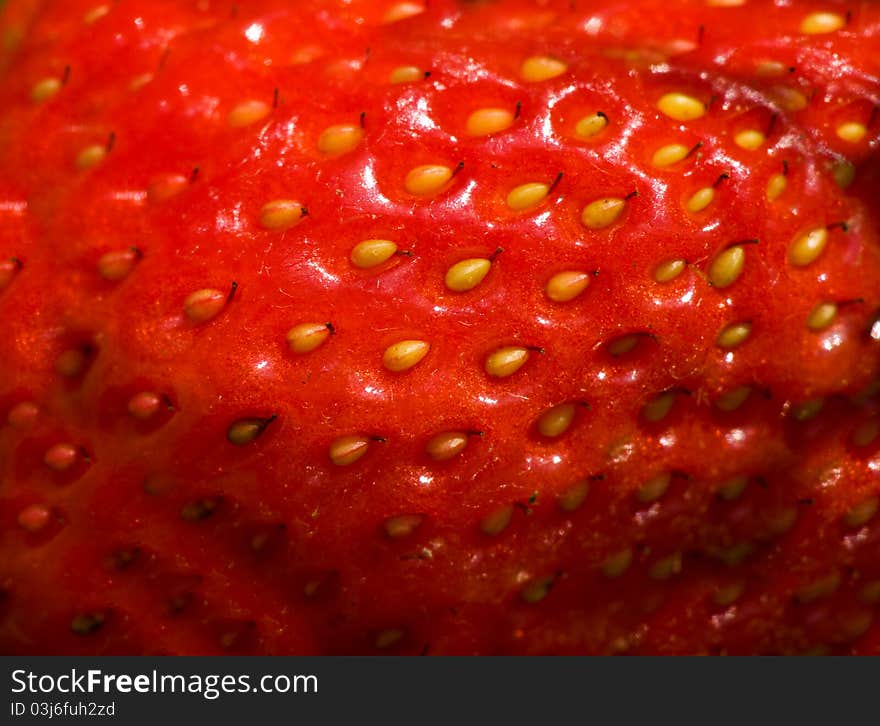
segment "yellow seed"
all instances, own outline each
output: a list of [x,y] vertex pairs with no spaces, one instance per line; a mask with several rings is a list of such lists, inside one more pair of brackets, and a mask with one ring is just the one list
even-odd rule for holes
[[678,277],[685,269],[687,265],[687,261],[680,259],[675,259],[662,262],[654,269],[654,278],[656,282],[663,283],[669,282]]
[[809,15],[804,18],[800,26],[801,33],[810,34],[824,34],[836,31],[844,27],[846,21],[844,17],[836,13],[826,12],[817,12]]
[[54,96],[60,91],[62,84],[58,78],[52,77],[48,77],[39,81],[32,86],[30,93],[30,97],[33,102],[38,103],[44,102]]
[[715,404],[718,409],[724,412],[730,412],[739,408],[747,399],[751,392],[750,386],[742,386],[731,390],[723,394],[716,400]]
[[514,211],[521,211],[532,208],[538,205],[545,199],[549,192],[550,186],[544,183],[533,182],[520,185],[511,190],[507,196],[506,203],[509,208]]
[[219,314],[226,304],[228,294],[215,289],[200,289],[190,294],[184,301],[184,311],[187,318],[195,324],[206,322]]
[[765,60],[757,63],[755,72],[758,77],[776,77],[784,75],[787,69],[786,65],[778,61],[773,61]]
[[109,5],[101,5],[90,9],[84,16],[82,21],[86,24],[92,24],[109,13],[110,9]]
[[575,135],[580,139],[586,140],[595,136],[605,129],[608,124],[608,119],[604,114],[596,113],[582,118],[575,124]]
[[119,250],[113,250],[102,255],[98,262],[98,273],[106,280],[115,282],[124,279],[134,268],[141,256],[140,251],[135,248],[130,248]]
[[686,205],[688,211],[692,213],[697,213],[705,209],[714,200],[715,192],[712,187],[705,187],[700,189],[691,196]]
[[271,112],[271,107],[264,102],[257,100],[248,100],[237,105],[228,113],[227,118],[228,125],[233,128],[241,128],[259,122],[268,116]]
[[397,629],[387,629],[378,633],[375,639],[375,645],[377,649],[381,650],[389,648],[398,643],[404,636],[404,631]]
[[838,311],[837,305],[832,302],[824,302],[819,304],[812,310],[807,319],[807,325],[810,330],[817,331],[824,329],[833,323]]
[[706,0],[707,5],[713,7],[738,7],[742,6],[746,4],[746,0]]
[[760,131],[753,129],[748,129],[736,133],[734,137],[734,142],[743,149],[751,151],[758,149],[763,145],[766,139],[765,134]]
[[367,452],[370,442],[369,438],[359,435],[350,435],[341,437],[332,442],[329,451],[329,455],[332,462],[339,466],[346,466],[354,463],[364,456]]
[[824,250],[828,241],[828,234],[827,229],[823,227],[819,227],[801,235],[790,245],[788,258],[791,264],[800,267],[808,266],[816,260]]
[[717,557],[730,567],[734,567],[742,563],[748,556],[752,554],[754,550],[754,545],[750,542],[744,541],[719,550],[715,553]]
[[689,154],[689,148],[681,144],[670,144],[660,148],[653,154],[652,163],[655,167],[662,168],[673,165],[683,160]]
[[609,226],[619,219],[625,208],[625,200],[620,198],[603,198],[592,202],[583,209],[581,217],[583,224],[590,229],[598,230]]
[[227,438],[230,443],[239,446],[243,446],[253,442],[261,435],[269,424],[273,421],[275,417],[267,419],[259,419],[255,418],[238,420],[232,423],[227,430]]
[[554,578],[551,576],[546,576],[535,580],[526,585],[520,592],[521,597],[526,603],[533,604],[543,600],[548,594],[553,584]]
[[675,553],[664,558],[654,563],[649,570],[649,575],[652,579],[659,580],[666,580],[681,572],[682,566],[682,557],[681,553]]
[[129,83],[128,89],[133,92],[142,88],[153,80],[154,76],[150,73],[145,73],[134,77]]
[[578,271],[563,271],[552,276],[547,283],[545,287],[545,293],[550,300],[560,303],[571,301],[583,293],[589,285],[590,279],[589,273]]
[[454,171],[449,167],[441,165],[421,165],[410,170],[406,176],[404,184],[408,193],[418,196],[426,196],[434,194],[441,190],[451,179]]
[[570,486],[559,495],[557,500],[560,508],[564,511],[571,512],[576,510],[583,504],[589,491],[589,480],[583,479]]
[[567,64],[557,59],[547,56],[535,56],[527,59],[523,62],[520,70],[521,76],[525,81],[532,82],[538,82],[551,79],[564,73],[567,69]]
[[627,548],[619,551],[608,556],[603,563],[601,567],[602,574],[609,579],[617,578],[624,574],[631,564],[633,559],[633,554],[631,549]]
[[711,284],[717,288],[725,288],[733,284],[741,275],[744,267],[745,259],[745,249],[739,245],[734,245],[724,250],[715,257],[708,270],[708,277]]
[[658,109],[665,115],[679,121],[688,121],[700,118],[706,113],[706,107],[702,102],[691,96],[681,93],[668,93],[660,98],[657,105]]
[[672,477],[670,473],[663,473],[653,477],[639,487],[636,491],[636,497],[639,502],[646,504],[651,503],[661,498],[667,491],[671,483]]
[[468,443],[468,435],[462,432],[442,432],[432,437],[428,442],[426,446],[426,452],[430,458],[436,461],[443,461],[451,459],[461,453],[466,447]]
[[632,334],[619,337],[610,342],[608,346],[608,350],[611,355],[618,357],[627,354],[633,350],[643,336]]
[[809,603],[832,594],[839,587],[841,579],[839,573],[834,572],[821,578],[798,590],[797,595],[797,599],[802,603]]
[[744,322],[742,323],[735,323],[723,328],[720,332],[715,344],[722,348],[733,348],[738,346],[747,340],[751,333],[752,327],[751,323]]
[[263,228],[271,230],[285,230],[297,224],[304,215],[305,209],[301,203],[295,200],[285,199],[278,199],[267,203],[260,209],[260,223]]
[[383,23],[391,23],[406,19],[422,13],[426,7],[420,3],[410,2],[398,2],[390,7],[383,17]]
[[772,95],[775,101],[786,111],[791,113],[803,110],[808,106],[808,98],[799,90],[786,86],[778,86],[771,91]]
[[288,331],[286,335],[287,342],[291,351],[298,354],[304,354],[312,351],[316,349],[326,341],[330,334],[331,329],[327,323],[302,323],[295,326]]
[[715,592],[713,596],[713,601],[718,605],[722,607],[726,607],[732,604],[741,597],[745,590],[745,583],[740,581],[719,587]]
[[393,241],[380,239],[369,239],[358,243],[353,249],[350,256],[351,261],[357,268],[367,269],[376,267],[382,264],[392,257],[397,251],[397,246]]
[[514,115],[511,111],[501,108],[483,108],[471,113],[466,122],[466,127],[467,133],[473,136],[484,136],[502,131],[510,127],[514,121]]
[[732,501],[737,499],[742,495],[745,490],[749,480],[744,474],[730,478],[718,487],[717,492],[719,497],[726,501]]
[[766,195],[767,199],[772,201],[778,199],[785,191],[787,184],[787,180],[786,176],[780,173],[776,173],[770,177],[766,189]]
[[880,419],[875,420],[869,420],[864,422],[857,427],[853,433],[852,440],[855,446],[860,447],[864,447],[870,445],[880,434]]
[[85,170],[95,166],[104,160],[107,154],[107,149],[105,145],[95,144],[86,147],[80,151],[76,158],[75,165],[78,170]]
[[424,515],[413,514],[396,516],[386,519],[383,526],[387,536],[393,539],[398,539],[406,537],[410,535],[420,526],[424,519]]
[[418,81],[425,78],[425,73],[419,68],[415,66],[401,66],[392,70],[389,76],[390,83],[405,83]]
[[862,140],[867,133],[867,127],[863,124],[859,122],[847,122],[837,126],[836,131],[838,137],[845,141],[852,143],[857,143]]
[[507,505],[485,516],[480,523],[480,530],[485,534],[492,536],[496,536],[502,533],[510,523],[514,511],[512,505]]
[[647,403],[643,409],[643,415],[646,420],[653,423],[659,422],[668,415],[675,401],[675,392],[668,391],[661,394]]
[[861,590],[859,596],[862,601],[868,604],[873,604],[880,603],[880,579],[878,579],[867,583]]
[[401,372],[409,369],[415,366],[426,356],[430,349],[430,345],[426,342],[421,340],[404,340],[387,347],[383,355],[383,364],[385,368],[393,372]]
[[469,291],[479,285],[489,272],[491,265],[491,260],[484,258],[468,258],[452,265],[447,271],[445,277],[445,284],[448,289],[457,292]]
[[872,519],[880,509],[880,497],[875,496],[864,500],[851,508],[844,515],[843,520],[846,525],[853,528],[862,526]]
[[359,144],[365,134],[360,126],[348,124],[340,124],[328,127],[321,133],[317,144],[319,151],[327,155],[336,156],[349,152]]
[[839,187],[844,189],[850,186],[854,182],[856,171],[855,165],[848,161],[837,161],[832,167],[832,178]]
[[821,398],[803,402],[794,407],[792,413],[794,419],[800,422],[809,420],[817,415],[821,411],[824,406],[824,399]]
[[529,352],[527,348],[516,346],[507,346],[498,349],[490,354],[485,361],[484,367],[487,374],[493,377],[502,378],[510,376],[520,369],[527,361],[529,357]]
[[552,407],[541,414],[537,422],[537,427],[540,434],[545,437],[552,438],[562,435],[570,426],[574,418],[576,411],[576,405],[573,403],[565,403]]

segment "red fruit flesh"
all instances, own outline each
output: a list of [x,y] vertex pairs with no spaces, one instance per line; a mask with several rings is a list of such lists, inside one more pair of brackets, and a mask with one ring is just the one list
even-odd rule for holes
[[[880,583],[880,245],[877,214],[880,5],[683,2],[674,14],[663,3],[469,2],[396,3],[119,1],[95,16],[93,3],[8,3],[0,22],[7,43],[0,97],[0,588],[0,651],[15,653],[878,653]],[[471,258],[482,279],[453,266]]]

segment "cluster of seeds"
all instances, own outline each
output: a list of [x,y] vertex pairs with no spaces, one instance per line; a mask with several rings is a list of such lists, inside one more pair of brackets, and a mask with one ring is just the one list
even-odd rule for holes
[[[246,97],[213,115],[224,143],[263,143],[269,157],[291,123],[306,151],[296,173],[260,186],[286,190],[235,204],[245,237],[258,240],[267,259],[274,248],[294,252],[302,269],[315,240],[335,226],[339,237],[319,250],[327,277],[371,289],[379,305],[399,305],[400,280],[445,312],[448,322],[426,318],[388,341],[377,335],[371,360],[352,360],[368,331],[312,279],[274,335],[289,371],[306,370],[315,389],[335,386],[333,358],[398,392],[402,406],[414,405],[408,381],[467,352],[470,378],[484,397],[523,389],[528,413],[499,436],[464,415],[453,425],[435,407],[472,415],[478,392],[461,390],[469,405],[428,394],[420,416],[437,425],[416,441],[411,470],[427,480],[487,461],[487,450],[521,458],[498,466],[526,480],[537,455],[568,459],[586,441],[609,450],[604,467],[554,481],[529,498],[516,494],[468,512],[479,548],[552,517],[554,528],[589,521],[593,497],[609,497],[635,521],[651,521],[689,500],[679,490],[704,491],[704,511],[724,519],[718,545],[632,543],[590,552],[589,575],[623,584],[631,576],[662,586],[703,567],[700,556],[736,569],[800,524],[804,502],[780,494],[754,531],[739,535],[736,518],[773,483],[750,462],[741,472],[695,475],[667,467],[637,481],[625,464],[618,466],[607,438],[621,432],[590,429],[593,416],[606,423],[617,406],[632,414],[629,428],[670,449],[663,439],[681,423],[675,412],[685,410],[714,431],[743,431],[736,413],[754,406],[802,432],[822,417],[826,400],[842,398],[857,411],[841,445],[866,459],[880,440],[880,420],[848,380],[801,388],[773,370],[768,380],[749,375],[749,350],[770,351],[766,309],[759,304],[766,266],[777,265],[778,290],[804,290],[786,324],[799,326],[795,339],[818,351],[880,336],[871,316],[877,290],[844,296],[810,285],[842,274],[856,249],[868,254],[858,206],[838,201],[839,189],[854,183],[854,166],[840,163],[830,172],[809,166],[810,144],[791,141],[792,122],[773,109],[812,102],[791,89],[782,102],[685,75],[644,82],[650,92],[624,112],[574,57],[522,54],[514,73],[497,84],[517,88],[521,101],[474,103],[455,127],[431,116],[456,72],[407,62],[402,52],[372,90],[395,101],[341,117],[293,123],[284,85],[263,97]],[[173,334],[197,342],[253,334],[261,320],[248,310],[260,279],[247,269],[206,278],[175,297],[163,287],[149,292],[169,308]],[[364,154],[381,157],[397,114],[417,88],[429,99],[420,116],[426,128],[441,128],[442,151],[415,155],[378,179],[377,205],[393,200],[382,235],[350,235],[344,222],[365,170]],[[384,431],[335,429],[298,464],[345,492],[369,480],[408,434],[396,420]],[[45,401],[27,398],[3,408],[17,440],[34,441],[34,465],[59,487],[100,475],[103,453],[75,435],[41,439]],[[225,415],[210,444],[226,462],[269,454],[294,435],[307,435],[294,399],[280,392],[278,402],[255,401],[264,412]],[[154,315],[147,306],[112,302],[149,283],[159,244],[121,238],[89,249],[91,274],[103,297],[131,317]],[[170,386],[127,383],[113,410],[134,440],[148,446],[181,419],[200,420]],[[212,172],[180,167],[144,176],[145,216],[161,228],[195,194],[207,205]],[[407,510],[376,518],[383,546],[406,548],[407,559],[422,562],[434,559],[436,513]],[[78,337],[52,354],[54,375],[75,391],[100,388],[91,371],[105,356],[100,337]],[[869,605],[880,599],[880,580],[833,571],[794,588],[791,601],[805,607],[845,590]],[[120,128],[77,149],[69,171],[80,179],[113,171],[121,147],[137,143]],[[67,517],[51,496],[21,504],[14,521],[35,548],[66,526]],[[508,243],[476,251],[471,239],[449,240],[441,251],[405,233],[408,219],[424,211],[437,228],[453,216],[463,237],[493,237],[501,227]],[[190,490],[174,499],[180,519],[194,528],[223,520],[236,495]],[[834,514],[840,537],[874,536],[880,497],[867,487]],[[632,376],[616,389],[583,390],[577,381],[554,387],[534,378],[569,369],[573,350],[591,373],[624,370]],[[509,577],[504,587],[529,607],[567,585],[568,572],[561,569]],[[526,334],[500,335],[475,351],[450,350],[453,326],[488,325],[508,314]],[[28,90],[28,103],[42,110],[65,100],[71,71],[36,79]],[[874,117],[841,119],[833,131],[847,145],[875,144],[879,125]],[[516,170],[524,146],[541,128],[565,154]],[[731,608],[751,591],[745,577],[713,579],[713,611]],[[11,300],[29,273],[25,254],[0,261],[0,289]],[[821,11],[804,16],[798,30],[807,37],[845,30],[847,16]],[[68,628],[79,637],[98,633],[112,620],[110,608],[74,612]],[[254,641],[254,622],[218,625],[217,640],[227,651]],[[657,244],[644,220],[676,220],[691,243]],[[255,554],[288,535],[273,522],[247,537]],[[403,22],[427,11],[419,2],[390,4],[380,22]],[[396,648],[410,637],[406,628],[396,626],[375,630],[374,648]],[[673,366],[703,347],[713,349],[703,370],[676,377]],[[200,242],[194,238],[180,260],[186,282],[194,280]],[[640,329],[615,324],[631,300],[643,300]],[[322,575],[305,579],[300,590],[307,599],[327,590]],[[119,572],[134,565],[136,546],[112,551]],[[499,287],[532,296],[522,310],[503,309],[518,302],[513,293],[498,300]],[[761,208],[736,220],[737,192]],[[848,628],[855,639],[871,625],[860,609]],[[88,25],[113,16],[107,4],[86,15]],[[142,489],[160,501],[167,491],[151,478]],[[482,183],[497,163],[507,176],[503,183]],[[132,80],[131,93],[149,92],[152,76]],[[583,169],[626,182],[591,184]],[[283,311],[285,292],[259,291]],[[741,6],[745,0],[709,0],[709,6]],[[683,346],[685,324],[702,337]],[[382,213],[362,207],[357,214],[383,219]],[[812,188],[832,200],[806,198]],[[258,262],[238,259],[235,265],[248,269]],[[305,49],[299,62],[317,63]],[[630,254],[641,266],[620,264]]]

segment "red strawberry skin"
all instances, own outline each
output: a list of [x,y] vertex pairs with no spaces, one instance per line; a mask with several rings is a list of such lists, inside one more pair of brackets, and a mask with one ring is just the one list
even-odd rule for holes
[[[872,4],[684,2],[674,15],[661,3],[473,2],[119,2],[97,7],[91,2],[9,2],[3,12],[0,168],[0,651],[11,653],[523,653],[880,653],[880,399],[880,245],[877,215],[880,9]],[[449,289],[447,271],[469,257],[488,260],[488,274],[467,292]],[[386,349],[407,339],[428,343],[428,353],[404,370],[388,370]],[[393,241],[398,251],[373,268],[358,267],[356,244],[376,239]],[[424,165],[445,167],[451,178],[420,194],[410,171]],[[546,185],[531,207],[511,209],[510,191],[528,182]],[[587,286],[563,302],[548,282],[568,270]],[[511,374],[486,359],[508,345],[529,359]],[[507,112],[489,135],[471,115],[486,108]],[[284,229],[267,217],[266,203],[288,199]],[[719,335],[733,324],[750,334],[736,346],[720,345]],[[616,215],[583,211],[605,198]],[[587,117],[601,128],[588,138],[579,122]],[[461,450],[431,443],[444,432]]]

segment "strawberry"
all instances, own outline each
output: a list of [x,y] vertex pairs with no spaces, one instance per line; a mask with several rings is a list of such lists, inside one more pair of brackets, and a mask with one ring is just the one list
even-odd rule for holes
[[662,2],[270,0],[10,2],[3,8],[0,102],[0,649],[9,653],[518,653],[880,653],[880,242],[877,214],[880,5],[835,1],[776,4],[742,0],[683,0],[674,14]]

